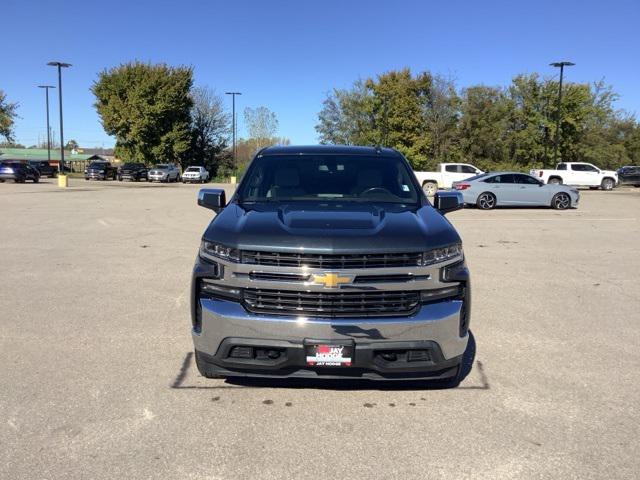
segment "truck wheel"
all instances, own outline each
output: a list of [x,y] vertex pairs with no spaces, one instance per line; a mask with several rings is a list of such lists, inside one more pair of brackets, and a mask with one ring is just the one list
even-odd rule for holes
[[561,179],[557,177],[553,177],[548,180],[548,184],[558,185],[562,184],[562,180]]
[[438,189],[438,186],[436,182],[425,182],[422,187],[425,194],[429,197],[430,197],[434,196]]
[[601,189],[607,191],[611,190],[613,189],[615,184],[612,178],[604,178],[602,181],[601,185]]
[[551,204],[552,208],[562,210],[570,208],[571,204],[571,200],[568,194],[564,193],[557,193],[552,199]]
[[484,192],[478,196],[476,204],[479,209],[488,210],[493,209],[496,205],[496,196],[489,192]]
[[214,372],[209,364],[202,360],[199,353],[196,349],[195,354],[195,362],[198,370],[201,375],[206,378],[211,379],[220,379],[225,377],[214,373]]

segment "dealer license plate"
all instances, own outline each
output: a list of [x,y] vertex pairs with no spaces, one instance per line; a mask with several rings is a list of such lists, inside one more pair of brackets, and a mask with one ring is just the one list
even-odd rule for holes
[[353,346],[349,345],[321,344],[306,345],[306,359],[307,365],[312,366],[339,367],[348,367],[352,365],[353,351]]

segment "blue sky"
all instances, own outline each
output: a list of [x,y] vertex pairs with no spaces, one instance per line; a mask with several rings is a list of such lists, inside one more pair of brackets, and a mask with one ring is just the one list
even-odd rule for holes
[[[100,70],[133,60],[193,66],[195,84],[213,86],[219,93],[232,89],[244,93],[238,100],[238,109],[263,105],[277,113],[280,123],[279,135],[290,138],[294,144],[318,143],[314,128],[323,97],[334,87],[346,88],[356,79],[407,66],[414,71],[426,70],[452,76],[461,87],[473,84],[506,85],[516,73],[554,74],[550,61],[570,60],[578,64],[567,71],[568,81],[588,82],[604,78],[621,96],[617,107],[640,114],[640,0],[581,1],[401,1],[245,1],[185,0],[163,1],[53,1],[3,0],[0,6],[3,44],[0,85],[11,101],[20,102],[15,130],[18,142],[32,144],[45,135],[44,92],[35,87],[43,83],[57,84],[55,70],[45,64],[54,59],[74,64],[63,76],[65,139],[74,138],[84,147],[113,146],[114,140],[102,131],[89,88]],[[52,127],[58,132],[57,96],[52,103]],[[240,114],[239,134],[244,133]]]

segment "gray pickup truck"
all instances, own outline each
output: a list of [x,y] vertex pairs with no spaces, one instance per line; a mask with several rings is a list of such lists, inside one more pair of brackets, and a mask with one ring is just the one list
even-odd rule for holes
[[217,212],[204,234],[193,272],[191,298],[192,334],[198,371],[207,378],[242,376],[365,379],[444,379],[447,384],[457,385],[461,378],[461,362],[469,341],[470,283],[460,237],[443,214],[463,207],[460,192],[438,192],[430,205],[405,158],[393,149],[366,147],[326,146],[298,147],[288,146],[263,148],[254,158],[231,200],[227,203],[224,190],[201,189],[197,204]]

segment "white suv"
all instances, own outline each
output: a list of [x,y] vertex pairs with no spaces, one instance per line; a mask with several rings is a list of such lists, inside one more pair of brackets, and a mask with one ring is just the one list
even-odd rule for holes
[[210,176],[208,171],[204,167],[200,166],[189,166],[183,173],[182,178],[182,182],[185,183],[189,182],[192,183],[204,183],[209,180]]
[[152,182],[156,181],[169,183],[170,182],[178,182],[180,179],[180,173],[178,169],[175,165],[171,164],[158,164],[151,168],[148,173],[148,180]]

